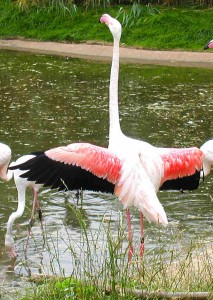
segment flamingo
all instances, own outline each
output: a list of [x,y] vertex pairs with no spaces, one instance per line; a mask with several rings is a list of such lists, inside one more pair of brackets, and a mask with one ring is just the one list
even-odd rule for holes
[[[80,188],[89,190],[114,193],[120,198],[123,203],[127,213],[128,234],[129,242],[129,258],[130,260],[133,252],[131,226],[130,220],[129,207],[133,205],[139,208],[141,223],[141,237],[140,254],[142,257],[143,251],[143,213],[149,221],[153,221],[165,225],[169,222],[166,217],[162,218],[161,213],[155,214],[155,218],[150,218],[149,214],[152,210],[148,211],[143,204],[154,199],[158,203],[157,207],[162,207],[156,195],[159,188],[168,189],[193,189],[197,188],[199,184],[200,172],[204,158],[204,154],[200,149],[196,148],[175,149],[157,148],[143,141],[135,140],[125,136],[121,131],[119,122],[118,101],[117,93],[118,87],[119,49],[119,43],[121,32],[121,26],[118,21],[105,14],[100,20],[108,25],[113,35],[114,39],[113,58],[111,70],[110,89],[110,120],[109,149],[110,153],[114,153],[118,159],[128,165],[137,166],[139,170],[141,182],[146,182],[149,189],[141,190],[140,197],[142,198],[137,198],[137,182],[140,182],[135,179],[135,171],[127,172],[123,172],[130,175],[131,180],[125,180],[123,187],[126,190],[131,190],[132,197],[129,201],[129,192],[127,198],[123,197],[123,191],[119,192],[119,185],[114,185],[109,188],[109,182],[105,179],[106,174],[104,171],[104,165],[98,164],[99,171],[105,173],[104,177],[100,173],[95,173],[97,162],[96,156],[90,154],[90,160],[89,165],[87,155],[81,155],[80,164],[76,167],[72,155],[76,155],[74,151],[68,149],[73,146],[60,147],[46,151],[37,155],[33,159],[21,164],[17,164],[10,167],[11,170],[19,169],[26,172],[20,176],[41,185],[61,190],[66,189],[71,190]],[[108,187],[98,186],[104,181]],[[99,148],[103,153],[107,153],[105,148]],[[81,148],[85,150],[85,144],[81,144]],[[136,201],[131,199],[141,199]],[[85,160],[87,167],[85,169]]]
[[[25,178],[31,182],[53,189],[64,190],[89,190],[115,194],[123,204],[126,210],[132,205],[139,209],[140,213],[145,216],[148,221],[158,223],[166,226],[168,222],[166,214],[156,194],[156,188],[145,170],[146,164],[144,163],[146,158],[141,151],[130,152],[131,156],[122,158],[109,149],[86,143],[75,143],[67,146],[63,146],[47,150],[22,163],[16,163],[9,167],[10,170],[18,170],[22,171],[21,178]],[[152,155],[157,159],[153,161],[158,165],[159,169],[163,169],[164,177],[161,182],[170,178],[176,178],[182,176],[186,173],[185,166],[186,164],[188,169],[187,174],[192,175],[196,170],[200,171],[203,163],[203,152],[199,149],[195,148],[178,151],[168,149],[167,153],[161,155],[161,160],[159,160],[159,155],[154,147]],[[132,236],[131,231],[128,227],[128,238],[132,243]],[[129,262],[133,252],[133,247],[131,247],[128,253]],[[170,164],[172,157],[174,163]],[[141,247],[140,254],[143,251]],[[156,171],[156,167],[152,171]]]
[[206,50],[210,48],[213,48],[213,40],[211,40],[204,46],[204,50]]
[[[6,182],[10,180],[14,177],[14,179],[18,194],[18,206],[16,211],[11,214],[8,220],[7,225],[7,229],[5,237],[5,246],[9,251],[9,255],[13,260],[17,255],[14,245],[14,241],[12,232],[12,228],[15,220],[23,215],[25,204],[26,197],[25,196],[26,189],[29,187],[33,190],[34,197],[33,202],[33,207],[29,223],[28,230],[28,235],[27,244],[29,239],[31,228],[34,222],[34,215],[35,207],[38,211],[39,217],[42,227],[42,215],[39,203],[37,196],[40,185],[38,185],[33,182],[28,181],[20,176],[23,172],[17,169],[17,170],[12,171],[8,169],[9,164],[11,159],[11,150],[9,146],[3,143],[0,143],[0,178]],[[17,163],[22,163],[34,157],[34,155],[27,155],[19,158],[16,162],[11,162],[10,166]]]
[[[8,168],[11,170],[19,169],[23,172],[20,177],[52,189],[65,190],[90,190],[100,192],[115,194],[126,208],[132,205],[136,207],[146,217],[148,221],[158,223],[166,226],[168,223],[167,217],[163,207],[157,197],[155,189],[152,183],[147,175],[142,163],[140,152],[133,157],[121,159],[109,149],[97,146],[87,143],[74,143],[69,145],[50,149],[20,164],[14,164]],[[202,164],[200,153],[198,153],[198,168],[201,168]]]
[[[164,190],[167,189],[190,190],[198,188],[200,176],[200,168],[197,156],[199,153],[205,161],[209,169],[213,163],[213,159],[207,160],[205,154],[201,155],[202,151],[195,147],[179,149],[173,148],[157,148],[146,142],[130,138],[124,135],[121,129],[119,121],[118,94],[119,61],[119,47],[122,28],[120,22],[107,14],[104,14],[100,19],[100,23],[105,23],[108,27],[113,37],[113,53],[110,78],[109,95],[109,109],[110,117],[109,140],[109,144],[108,148],[116,154],[119,158],[123,159],[129,157],[133,157],[139,153],[143,167],[154,187],[156,192],[160,189]],[[127,208],[126,213],[128,228],[128,232],[130,247],[130,252],[133,252],[131,226],[129,208]],[[143,256],[144,246],[144,240],[143,217],[142,212],[140,213],[141,235],[140,256]],[[213,151],[212,141],[205,145],[206,152]],[[205,171],[203,175],[207,175]]]
[[[118,107],[118,99],[113,103],[111,100],[110,113],[110,121],[109,150],[112,150],[121,160],[127,158],[128,154],[132,154],[132,157],[140,157],[140,161],[143,165],[143,174],[146,179],[148,175],[149,186],[151,181],[152,188],[151,189],[153,192],[153,186],[156,194],[159,188],[164,189],[194,189],[198,187],[199,183],[199,178],[201,167],[200,162],[203,158],[203,153],[196,148],[180,149],[172,149],[156,148],[145,142],[134,140],[124,136],[120,129]],[[36,171],[35,167],[28,164],[28,162],[20,165],[20,170],[26,170],[27,165],[30,171],[25,174],[21,174],[20,178],[25,177],[31,181],[44,186],[51,186],[51,188],[55,188],[64,189],[64,177],[69,181],[70,179],[68,175],[59,176],[57,172],[57,168],[53,167],[42,175]],[[113,59],[111,71],[110,90],[110,99],[116,98],[116,83],[118,87],[119,50],[119,44],[120,36],[117,40],[114,36],[114,48]],[[128,233],[130,244],[130,256],[133,251],[130,218],[129,209],[127,208],[131,205],[126,205],[128,228]],[[112,20],[116,21],[120,24],[118,21],[105,14],[102,16],[101,21],[106,23],[109,27],[113,24]],[[143,223],[142,210],[140,210],[141,220],[141,244],[140,255],[143,251]],[[124,151],[125,146],[127,150],[130,144],[132,144],[134,148],[134,142],[136,147],[136,151]],[[40,155],[35,155],[36,165],[39,166],[41,160],[42,154]],[[120,147],[120,152],[117,150],[120,146],[117,137],[119,137],[119,141],[124,141],[124,146]],[[117,30],[116,34],[121,35],[121,28],[114,26],[114,29]],[[87,185],[85,189],[96,190],[93,186]],[[55,163],[54,155],[49,162],[50,165]],[[114,71],[117,62],[117,76]],[[66,159],[61,161],[62,164],[67,164]],[[74,189],[75,187],[67,185],[69,189]],[[186,166],[188,166],[190,170],[185,171]],[[157,169],[158,175],[157,177],[154,175]],[[118,49],[117,58],[114,54]],[[43,155],[46,158],[48,151]],[[81,183],[79,187],[84,188]],[[16,163],[15,169],[18,168]],[[45,177],[40,178],[40,176],[47,176]],[[136,144],[140,142],[140,146]],[[78,180],[82,180],[79,176]],[[111,107],[116,109],[114,111]],[[10,169],[14,168],[12,165]],[[110,125],[114,122],[113,126]],[[159,223],[165,224],[159,221]],[[113,29],[112,34],[114,35]],[[117,43],[117,48],[115,47]]]

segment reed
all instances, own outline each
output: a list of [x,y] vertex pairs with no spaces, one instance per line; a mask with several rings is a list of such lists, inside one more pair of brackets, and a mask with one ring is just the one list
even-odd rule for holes
[[47,8],[49,12],[50,11],[54,11],[58,14],[61,15],[61,14],[65,16],[67,14],[71,14],[71,15],[75,14],[77,10],[77,6],[75,5],[74,0],[27,0],[16,0],[15,2],[16,6],[18,6],[21,11],[30,12],[32,9],[36,8],[39,12],[41,9]]
[[[157,252],[153,250],[146,251],[142,264],[136,252],[130,265],[127,260],[126,223],[125,225],[123,214],[119,214],[117,232],[111,230],[111,221],[104,216],[96,232],[91,231],[79,207],[71,207],[78,221],[80,229],[80,243],[78,246],[71,236],[66,239],[67,249],[70,253],[70,277],[65,277],[62,266],[60,266],[60,259],[58,242],[55,238],[51,242],[55,247],[46,245],[49,254],[50,260],[52,266],[51,270],[53,274],[50,277],[46,274],[36,277],[36,282],[41,284],[33,286],[21,300],[33,299],[31,300],[44,299],[48,300],[73,299],[109,299],[125,299],[146,298],[150,295],[152,295],[151,299],[160,299],[158,291],[164,292],[167,296],[173,293],[184,293],[180,295],[191,295],[190,292],[202,294],[203,299],[210,299],[211,295],[213,296],[213,261],[212,257],[213,251],[213,245],[204,243],[200,240],[191,242],[188,246],[183,246],[180,239],[181,235],[173,237],[173,246],[165,252],[165,241],[159,239],[159,248]],[[60,272],[56,273],[55,268],[56,264]],[[50,240],[48,231],[46,232],[47,238]],[[141,291],[146,293],[144,297]],[[182,246],[177,248],[177,244]]]
[[120,8],[117,15],[117,18],[121,17],[122,19],[122,26],[130,28],[131,27],[137,23],[141,22],[142,18],[149,15],[155,15],[160,13],[160,10],[153,6],[149,4],[147,5],[142,5],[136,2],[134,2],[131,7],[130,10],[126,10],[125,8],[121,7]]

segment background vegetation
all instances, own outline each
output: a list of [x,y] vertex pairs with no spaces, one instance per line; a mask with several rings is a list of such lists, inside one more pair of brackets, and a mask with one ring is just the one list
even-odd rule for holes
[[[68,7],[74,4],[76,5],[93,6],[119,5],[132,5],[133,1],[131,0],[16,0],[12,2],[16,2],[18,5],[23,6],[60,6],[64,6]],[[185,5],[199,5],[212,6],[213,2],[212,0],[139,0],[135,1],[139,4],[144,5],[150,4],[155,5],[166,5],[170,6]]]
[[[112,38],[105,26],[99,24],[98,20],[103,13],[108,13],[114,17],[118,18],[123,27],[122,37],[121,41],[123,45],[141,47],[145,49],[152,49],[167,50],[171,49],[201,51],[206,43],[213,38],[213,31],[212,27],[213,19],[213,11],[211,7],[212,1],[204,0],[185,1],[173,0],[164,1],[164,5],[154,5],[154,3],[162,3],[162,0],[152,0],[146,5],[147,1],[135,2],[128,2],[132,5],[125,5],[129,0],[121,0],[117,2],[108,0],[48,0],[20,0],[12,1],[0,1],[0,38],[20,38],[55,41],[72,42],[76,43],[83,42],[97,43],[112,42]],[[171,6],[180,2],[182,6]]]

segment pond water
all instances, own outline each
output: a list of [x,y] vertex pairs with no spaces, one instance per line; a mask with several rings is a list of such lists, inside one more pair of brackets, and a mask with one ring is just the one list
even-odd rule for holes
[[[74,142],[84,141],[104,146],[108,146],[108,93],[110,64],[78,59],[10,52],[0,52],[0,122],[0,140],[12,148],[13,160],[24,154]],[[75,193],[67,194],[44,190],[39,195],[43,211],[45,232],[45,242],[42,234],[38,218],[33,228],[26,259],[24,251],[26,245],[27,227],[32,205],[32,191],[27,191],[27,205],[23,216],[14,224],[15,246],[19,255],[15,263],[15,271],[10,271],[10,261],[4,248],[4,238],[8,217],[17,208],[17,196],[14,184],[11,180],[9,183],[0,182],[1,197],[0,206],[0,236],[1,240],[0,273],[0,281],[10,286],[22,281],[22,276],[27,275],[29,271],[33,273],[45,272],[69,275],[74,272],[75,264],[71,248],[77,253],[79,262],[88,249],[82,231],[82,225],[77,216],[79,213],[88,231],[88,238],[96,249],[97,257],[103,255],[97,251],[106,243],[106,233],[109,223],[112,235],[116,235],[122,223],[124,230],[124,246],[127,246],[125,222],[123,208],[114,196],[83,192],[83,203],[78,204]],[[213,75],[212,70],[193,68],[184,68],[121,64],[120,68],[119,91],[121,125],[123,132],[129,136],[145,140],[157,146],[172,147],[180,147],[201,146],[207,139],[212,138],[213,128]],[[184,193],[165,191],[157,193],[165,208],[170,224],[166,229],[145,222],[145,245],[147,254],[158,250],[160,240],[166,242],[166,248],[172,246],[174,239],[170,237],[182,234],[182,241],[179,246],[183,248],[190,244],[191,240],[200,239],[208,244],[213,242],[212,198],[213,192],[213,173],[200,186],[198,190]],[[139,214],[133,210],[133,217],[134,243],[139,244]]]

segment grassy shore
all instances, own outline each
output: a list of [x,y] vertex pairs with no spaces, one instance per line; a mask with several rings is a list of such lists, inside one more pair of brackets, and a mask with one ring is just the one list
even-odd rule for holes
[[99,24],[99,18],[104,13],[108,13],[114,17],[117,17],[123,26],[122,40],[122,44],[128,46],[140,47],[145,49],[178,50],[182,50],[203,51],[203,47],[209,40],[213,38],[212,22],[213,18],[213,12],[211,8],[189,7],[184,7],[178,8],[162,6],[160,7],[148,5],[144,6],[136,4],[124,7],[118,6],[112,6],[101,8],[86,9],[81,7],[66,8],[42,7],[33,6],[29,8],[22,8],[9,1],[1,1],[0,6],[0,38],[22,38],[47,41],[58,41],[78,43],[87,41],[92,42],[111,42],[112,40],[107,28]]
[[[81,230],[82,249],[80,253],[72,246],[77,244],[70,235],[69,240],[70,247],[67,249],[73,258],[70,262],[71,276],[69,277],[46,276],[45,275],[32,276],[31,279],[36,284],[26,292],[26,295],[19,298],[19,300],[38,300],[43,299],[47,300],[82,299],[125,299],[203,299],[213,299],[213,258],[212,260],[213,249],[212,245],[198,240],[193,242],[181,249],[176,245],[181,244],[181,235],[171,237],[174,239],[172,247],[168,249],[165,256],[166,241],[159,240],[159,248],[157,252],[146,250],[142,264],[140,260],[136,249],[131,264],[127,260],[127,248],[123,246],[126,234],[126,226],[122,217],[118,221],[118,225],[117,234],[111,232],[110,223],[107,223],[103,220],[96,232],[105,232],[106,238],[101,246],[98,233],[93,237],[91,242],[90,233],[79,208],[74,208]],[[57,256],[57,253],[52,253],[53,256]],[[72,264],[76,264],[74,268],[71,267]]]
[[[103,217],[95,233],[88,225],[80,207],[74,206],[70,206],[79,225],[80,245],[81,249],[79,250],[75,239],[71,236],[66,238],[67,244],[66,252],[70,252],[70,276],[66,277],[60,262],[57,244],[57,239],[54,240],[55,245],[49,249],[49,254],[51,263],[57,263],[59,270],[57,273],[52,270],[52,275],[50,276],[44,272],[39,274],[31,274],[30,280],[34,283],[29,289],[24,291],[25,296],[21,295],[16,299],[23,300],[53,300],[94,299],[98,300],[113,299],[121,299],[125,300],[142,299],[213,299],[213,245],[209,242],[203,242],[199,239],[192,241],[188,244],[184,243],[181,230],[180,229],[178,234],[171,234],[170,237],[173,241],[169,247],[166,241],[159,236],[158,245],[157,249],[146,249],[144,254],[143,261],[141,261],[138,253],[139,244],[134,243],[135,251],[131,264],[127,261],[128,246],[126,242],[126,230],[125,213],[119,213],[117,231],[111,229],[110,219]],[[51,233],[44,231],[44,238],[47,242]],[[42,264],[39,269],[44,271]]]

